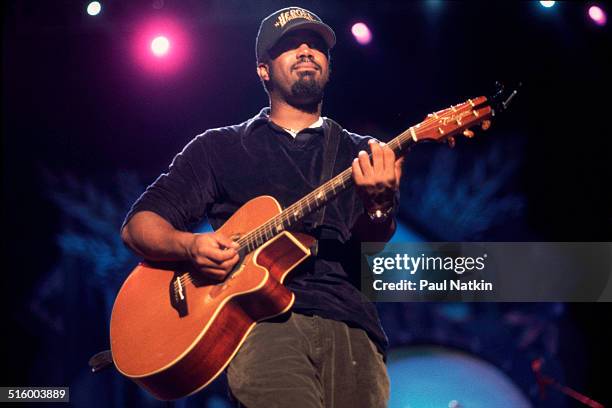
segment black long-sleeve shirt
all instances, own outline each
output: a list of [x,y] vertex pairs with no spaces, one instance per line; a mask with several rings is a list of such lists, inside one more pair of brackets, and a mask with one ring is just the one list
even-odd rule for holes
[[[318,187],[322,173],[324,142],[331,129],[330,120],[324,120],[322,127],[302,129],[295,138],[269,120],[269,108],[264,108],[258,115],[238,125],[209,130],[194,138],[174,159],[167,173],[162,174],[137,200],[124,221],[124,226],[136,212],[148,210],[156,213],[171,223],[176,229],[188,231],[207,217],[214,229],[218,229],[236,210],[249,200],[261,195],[272,195],[285,208]],[[375,307],[360,291],[360,244],[351,239],[351,228],[364,210],[363,206],[354,189],[350,187],[328,205],[320,228],[312,229],[314,214],[304,220],[301,230],[319,238],[319,250],[316,257],[311,257],[288,274],[285,284],[296,296],[293,312],[310,314],[345,322],[350,325],[363,328],[384,355],[388,343]],[[369,138],[342,130],[332,175],[337,174],[349,167],[360,150],[369,151],[368,142]]]

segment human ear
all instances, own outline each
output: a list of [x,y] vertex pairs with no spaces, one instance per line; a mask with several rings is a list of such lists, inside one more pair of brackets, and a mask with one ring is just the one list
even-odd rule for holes
[[265,81],[269,81],[270,79],[269,72],[269,68],[267,64],[263,63],[259,63],[257,67],[257,73],[261,80]]

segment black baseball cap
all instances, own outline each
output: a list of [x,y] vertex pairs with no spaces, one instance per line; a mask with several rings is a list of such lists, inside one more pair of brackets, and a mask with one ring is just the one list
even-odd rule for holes
[[289,7],[277,11],[271,14],[262,20],[257,36],[256,43],[256,55],[258,63],[269,58],[268,51],[280,40],[282,36],[297,29],[310,30],[320,35],[330,50],[335,45],[336,37],[332,28],[327,25],[315,14],[305,9],[298,7]]

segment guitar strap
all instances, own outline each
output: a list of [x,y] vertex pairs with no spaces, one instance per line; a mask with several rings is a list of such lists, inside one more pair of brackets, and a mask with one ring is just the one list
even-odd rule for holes
[[[322,172],[319,185],[321,185],[325,182],[331,179],[334,166],[336,159],[342,127],[335,121],[328,118],[325,121],[330,124],[327,136],[327,141],[324,147]],[[316,228],[322,224],[325,212],[327,206],[323,206],[323,208],[318,211],[313,223],[312,228]]]

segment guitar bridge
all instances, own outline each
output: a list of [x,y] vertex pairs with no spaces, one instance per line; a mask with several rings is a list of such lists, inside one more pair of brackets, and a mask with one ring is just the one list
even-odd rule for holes
[[177,311],[180,317],[185,317],[188,313],[188,308],[186,296],[186,288],[185,284],[183,280],[183,276],[189,276],[186,274],[175,274],[175,275],[171,282],[170,287],[170,294],[171,304],[173,308]]

